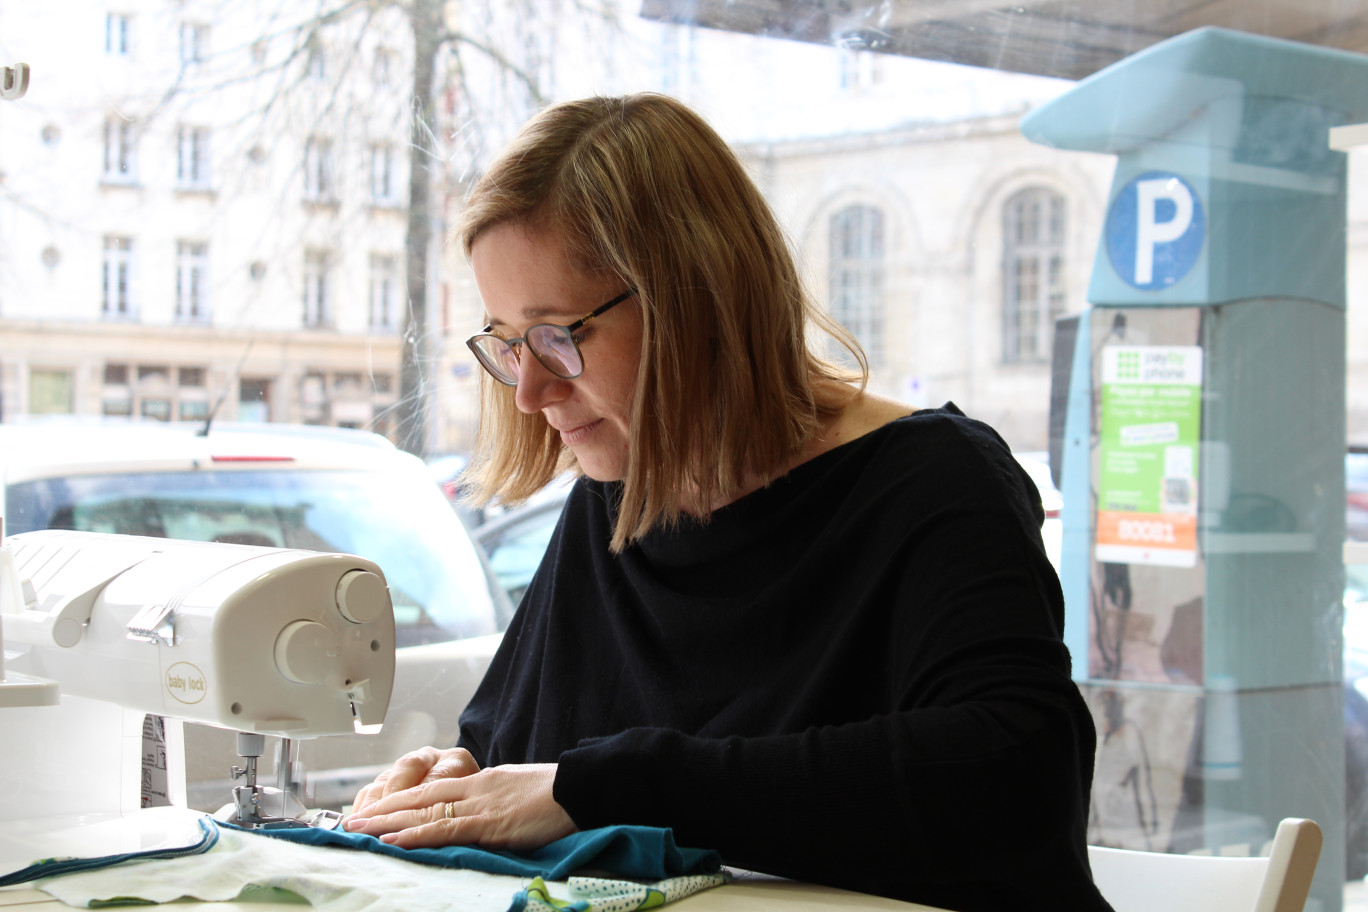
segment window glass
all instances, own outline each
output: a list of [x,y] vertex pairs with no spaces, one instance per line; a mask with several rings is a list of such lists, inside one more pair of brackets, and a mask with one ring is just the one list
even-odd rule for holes
[[[669,92],[698,109],[737,151],[782,222],[816,305],[851,330],[871,360],[870,390],[916,409],[950,402],[996,428],[1014,451],[1043,454],[1063,505],[1047,522],[1068,609],[1065,638],[1100,735],[1091,840],[1171,851],[1262,843],[1281,814],[1318,817],[1328,833],[1312,900],[1334,909],[1339,887],[1368,873],[1368,633],[1362,555],[1343,543],[1368,538],[1368,490],[1361,451],[1368,443],[1368,159],[1363,64],[1368,46],[1355,4],[1172,4],[746,0],[371,2],[147,0],[124,3],[6,3],[0,16],[8,57],[33,66],[28,99],[1,103],[0,421],[60,413],[145,420],[238,421],[369,428],[424,458],[472,451],[482,376],[463,341],[483,323],[478,290],[451,231],[466,191],[528,116],[550,102],[598,93]],[[123,529],[152,515],[187,529],[229,522],[315,541],[350,509],[383,511],[383,493],[359,491],[354,505],[312,508],[284,487],[210,501],[122,482],[94,490],[83,520]],[[1215,74],[1235,57],[1213,52],[1118,83],[1107,68],[1179,38],[1258,37],[1240,45],[1238,74]],[[1201,350],[1200,382],[1142,384],[1120,375],[1132,358],[1184,359]],[[332,542],[388,555],[390,540],[418,548],[400,529]],[[421,585],[396,568],[407,598],[426,604]]]

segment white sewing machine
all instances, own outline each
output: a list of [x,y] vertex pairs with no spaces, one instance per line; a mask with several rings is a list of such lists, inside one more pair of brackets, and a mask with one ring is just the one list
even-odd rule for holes
[[[280,770],[290,773],[290,739],[377,729],[388,708],[394,676],[395,634],[392,606],[382,570],[372,562],[353,555],[67,531],[42,531],[13,536],[0,543],[0,810],[0,872],[7,855],[29,861],[40,854],[32,834],[74,830],[88,824],[136,815],[149,773],[165,770],[170,804],[184,804],[183,752],[177,734],[181,719],[237,730],[242,766],[232,769],[244,781],[217,816],[243,826],[335,825],[337,815],[307,818],[289,777],[274,791],[256,784],[256,762],[267,734],[282,737]],[[156,725],[158,737],[165,719],[165,758],[144,756],[144,725]]]

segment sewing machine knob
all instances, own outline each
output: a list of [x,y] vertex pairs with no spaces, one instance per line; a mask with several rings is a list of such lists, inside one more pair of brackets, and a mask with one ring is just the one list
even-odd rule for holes
[[337,585],[336,600],[338,609],[345,619],[356,624],[364,624],[373,621],[380,613],[387,600],[386,588],[381,578],[376,574],[365,570],[353,569],[344,574]]
[[329,656],[336,654],[338,648],[334,637],[329,629],[316,621],[296,620],[285,627],[277,637],[274,649],[275,663],[281,674],[290,681],[303,684],[315,684],[322,680],[331,664]]

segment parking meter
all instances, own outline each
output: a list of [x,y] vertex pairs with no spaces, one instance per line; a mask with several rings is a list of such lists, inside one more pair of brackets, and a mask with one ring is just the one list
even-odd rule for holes
[[1166,852],[1263,842],[1283,816],[1315,817],[1327,835],[1312,895],[1339,909],[1344,856],[1341,688],[1342,546],[1344,542],[1346,159],[1328,146],[1328,128],[1368,116],[1368,57],[1218,29],[1200,29],[1154,46],[1094,75],[1022,120],[1022,132],[1033,141],[1058,148],[1114,154],[1118,160],[1085,308],[1055,339],[1062,429],[1054,462],[1064,496],[1062,577],[1075,675],[1094,712],[1099,738],[1090,841]]

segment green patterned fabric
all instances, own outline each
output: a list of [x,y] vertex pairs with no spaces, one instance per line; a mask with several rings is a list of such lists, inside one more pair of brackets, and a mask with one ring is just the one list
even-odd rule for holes
[[508,912],[619,912],[654,909],[701,890],[726,883],[730,878],[725,872],[674,877],[650,883],[643,883],[605,878],[579,876],[571,877],[565,882],[566,896],[561,898],[552,895],[551,888],[541,877],[535,878],[515,899]]

